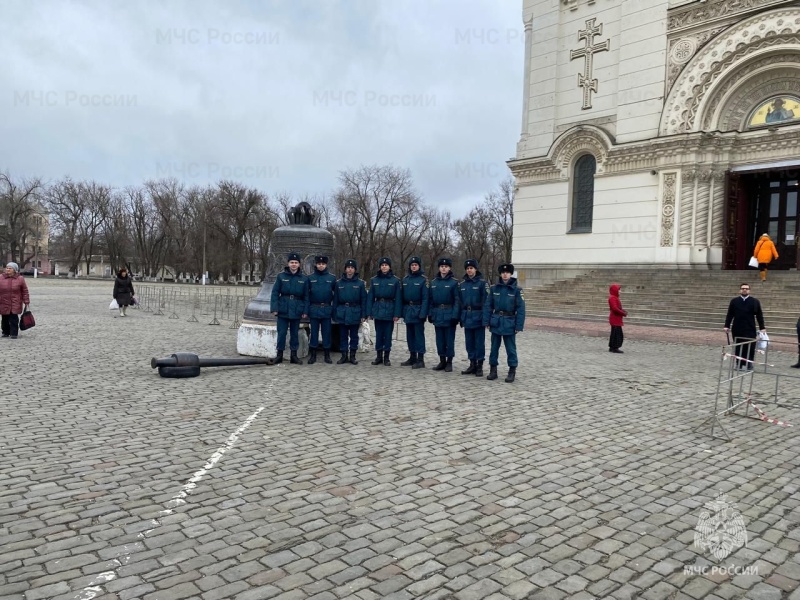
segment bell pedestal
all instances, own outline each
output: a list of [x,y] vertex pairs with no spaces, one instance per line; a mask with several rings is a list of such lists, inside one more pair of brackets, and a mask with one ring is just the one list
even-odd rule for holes
[[[258,357],[275,358],[277,354],[277,324],[268,324],[244,321],[238,329],[237,342],[237,353],[241,355]],[[309,345],[308,334],[305,328],[301,326],[299,333],[299,342],[298,357],[303,358],[309,354]],[[290,338],[287,331],[286,349],[284,351],[284,357],[287,361],[290,355],[289,344]]]

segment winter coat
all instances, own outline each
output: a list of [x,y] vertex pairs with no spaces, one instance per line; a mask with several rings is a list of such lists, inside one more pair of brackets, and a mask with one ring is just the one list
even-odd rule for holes
[[725,321],[725,327],[730,328],[733,334],[734,338],[742,338],[755,339],[757,335],[755,324],[757,320],[759,329],[764,329],[765,327],[762,308],[759,300],[749,295],[745,300],[742,296],[737,296],[730,301]]
[[309,307],[308,278],[300,269],[293,275],[287,266],[283,272],[279,273],[273,286],[271,296],[271,311],[277,312],[279,317],[294,320],[301,319],[303,314],[308,314]]
[[753,254],[757,259],[759,263],[764,263],[769,264],[774,259],[780,258],[774,244],[768,235],[762,235],[755,247]]
[[458,288],[461,308],[460,319],[461,323],[464,328],[472,329],[485,327],[489,325],[490,316],[488,299],[489,289],[489,285],[483,278],[479,270],[473,279],[465,275]]
[[333,312],[332,306],[336,283],[336,277],[326,269],[320,271],[315,269],[315,272],[309,276],[309,318],[322,319],[332,318]]
[[4,273],[0,274],[0,314],[4,315],[17,314],[22,314],[22,304],[28,305],[30,301],[29,293],[27,285],[23,276],[16,273],[10,276]]
[[117,302],[120,307],[132,305],[132,299],[135,294],[132,279],[128,274],[124,277],[116,276],[113,291],[113,297]]
[[358,273],[355,273],[351,279],[344,275],[336,282],[336,288],[333,303],[334,320],[338,323],[344,325],[353,325],[360,324],[362,320],[366,318],[367,314],[367,295],[365,282],[358,277]]
[[398,318],[402,315],[402,289],[400,280],[396,277],[391,269],[385,274],[380,272],[370,280],[370,286],[367,299],[368,315],[376,320],[392,320]]
[[457,325],[459,320],[460,308],[460,301],[458,291],[458,282],[454,277],[451,271],[443,278],[439,273],[430,284],[429,291],[429,320],[437,327],[448,327]]
[[408,274],[402,279],[402,300],[403,304],[402,317],[406,324],[416,324],[425,321],[428,314],[429,300],[429,290],[427,277],[423,274],[422,265],[416,273],[412,273],[409,265]]
[[522,289],[518,287],[516,278],[511,277],[507,284],[500,279],[490,290],[489,298],[491,314],[490,319],[490,330],[492,334],[503,335],[512,335],[523,330],[525,319],[525,303]]
[[616,284],[612,284],[609,289],[609,294],[608,302],[610,310],[609,319],[609,324],[612,326],[623,326],[623,317],[627,316],[627,311],[623,310],[619,296],[620,286]]

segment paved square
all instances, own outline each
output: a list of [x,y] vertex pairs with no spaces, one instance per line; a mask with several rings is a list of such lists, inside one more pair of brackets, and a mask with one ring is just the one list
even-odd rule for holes
[[[466,366],[462,331],[459,335],[453,374],[399,367],[408,354],[397,341],[392,367],[369,365],[372,355],[359,355],[360,365],[260,366],[204,370],[199,379],[163,380],[150,368],[149,359],[185,350],[206,357],[236,357],[236,333],[225,320],[220,326],[134,310],[123,320],[107,309],[112,283],[29,280],[37,326],[16,340],[0,339],[4,381],[0,411],[0,599],[109,599],[412,598],[496,599],[543,598],[800,598],[800,462],[797,455],[800,410],[770,406],[766,413],[796,424],[791,429],[736,417],[723,419],[732,441],[715,440],[693,429],[712,412],[720,348],[626,340],[624,356],[607,353],[606,340],[528,330],[519,337],[521,362],[516,383],[492,382],[457,373]],[[747,544],[721,560],[694,544],[695,527],[721,491],[746,525]],[[800,390],[787,383],[781,399],[800,403]],[[756,375],[758,393],[766,394],[774,379]],[[795,355],[770,354],[772,363],[790,365]],[[722,520],[732,537],[736,520]]]

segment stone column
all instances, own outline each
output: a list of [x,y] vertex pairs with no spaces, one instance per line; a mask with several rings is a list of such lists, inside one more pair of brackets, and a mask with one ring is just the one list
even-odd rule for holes
[[524,76],[523,83],[522,124],[520,142],[524,142],[527,139],[529,131],[529,110],[531,70],[532,38],[532,25],[533,15],[531,14],[523,18],[525,41]]
[[685,169],[682,171],[680,196],[679,205],[679,245],[691,245],[696,197],[697,171],[693,169]]
[[725,192],[725,171],[714,171],[712,179],[711,200],[710,237],[710,246],[722,246],[723,240],[723,235]]

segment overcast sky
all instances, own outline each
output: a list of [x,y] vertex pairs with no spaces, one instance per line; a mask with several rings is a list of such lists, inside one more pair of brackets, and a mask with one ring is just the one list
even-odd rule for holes
[[143,183],[146,179],[174,176],[190,184],[204,184],[228,177],[265,191],[322,194],[336,189],[338,171],[364,164],[390,164],[409,169],[427,204],[443,207],[460,217],[508,174],[504,161],[513,156],[520,133],[524,44],[520,0],[271,0],[92,2],[4,0],[0,28],[0,98],[2,103],[0,167],[15,176],[40,176],[51,181],[67,175],[120,186]]

